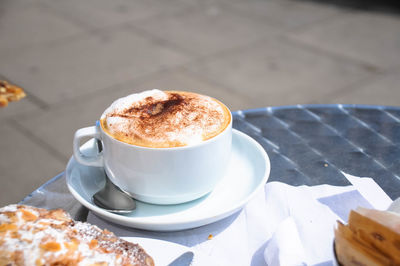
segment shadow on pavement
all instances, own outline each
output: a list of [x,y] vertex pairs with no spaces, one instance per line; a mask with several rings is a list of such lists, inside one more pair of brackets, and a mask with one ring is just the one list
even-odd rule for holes
[[323,4],[336,6],[336,7],[350,10],[351,11],[358,11],[356,10],[365,11],[380,12],[384,13],[388,13],[396,15],[400,15],[400,1],[396,0],[293,0],[301,3],[301,1],[306,2],[312,2],[316,4]]

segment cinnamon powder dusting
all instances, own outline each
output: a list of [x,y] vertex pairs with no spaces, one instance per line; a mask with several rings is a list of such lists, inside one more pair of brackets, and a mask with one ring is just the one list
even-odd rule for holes
[[161,91],[153,90],[119,99],[109,108],[105,112],[102,117],[102,127],[111,135],[115,138],[128,143],[141,146],[154,147],[175,147],[188,145],[206,140],[215,136],[224,130],[230,122],[231,117],[227,108],[218,101],[207,96],[186,92]]

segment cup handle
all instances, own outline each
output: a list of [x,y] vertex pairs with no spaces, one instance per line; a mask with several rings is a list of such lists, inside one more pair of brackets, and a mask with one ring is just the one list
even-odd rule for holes
[[87,156],[83,154],[80,150],[80,142],[82,138],[87,137],[92,137],[96,139],[101,140],[101,137],[100,132],[98,126],[91,126],[93,127],[88,127],[82,128],[76,131],[74,136],[73,145],[73,154],[76,161],[81,164],[91,166],[103,167],[104,163],[103,162],[103,157],[101,153],[100,153],[96,156]]

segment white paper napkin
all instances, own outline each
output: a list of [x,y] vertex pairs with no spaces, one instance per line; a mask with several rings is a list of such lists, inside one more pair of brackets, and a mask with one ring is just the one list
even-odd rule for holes
[[[266,261],[268,265],[281,265],[302,266],[307,265],[306,262],[305,251],[304,251],[294,219],[292,217],[288,217],[282,222],[280,224],[270,240],[269,241],[265,250],[264,255]],[[284,249],[281,247],[285,247]]]
[[[393,202],[371,178],[360,178],[345,174],[352,185],[343,187],[324,185],[311,187],[307,186],[296,187],[278,182],[270,182],[239,212],[227,218],[212,224],[193,229],[175,232],[151,232],[124,227],[110,223],[96,216],[90,211],[87,221],[102,228],[106,228],[120,236],[149,237],[174,242],[191,248],[195,251],[207,256],[218,265],[249,265],[253,266],[298,265],[332,264],[333,254],[333,231],[337,220],[346,221],[350,210],[360,206],[385,209]],[[295,261],[287,260],[285,254],[297,253],[300,259]],[[208,239],[209,234],[213,235],[212,240]]]
[[[266,247],[264,252],[264,256],[268,265],[332,265],[334,229],[338,219],[346,223],[350,211],[360,206],[368,208],[383,209],[387,209],[392,201],[374,181],[370,178],[360,178],[345,174],[344,175],[354,185],[346,187],[337,187],[325,185],[312,187],[301,186],[297,188],[280,183],[268,184],[266,194],[271,198],[278,197],[284,195],[285,199],[281,205],[281,213],[287,214],[284,219],[276,220],[276,226],[272,237]],[[287,255],[291,253],[300,254],[297,259],[288,260]],[[274,217],[279,217],[278,212],[275,212]]]

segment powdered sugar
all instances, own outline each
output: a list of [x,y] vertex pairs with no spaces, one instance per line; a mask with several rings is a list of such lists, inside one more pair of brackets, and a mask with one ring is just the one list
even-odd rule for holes
[[118,238],[113,234],[90,224],[72,221],[62,212],[54,213],[42,209],[38,209],[28,206],[22,206],[12,205],[0,209],[1,229],[0,240],[0,249],[5,252],[10,254],[12,260],[14,255],[19,257],[19,261],[23,261],[24,265],[35,265],[40,261],[47,265],[60,264],[61,262],[71,265],[91,265],[97,263],[106,263],[106,265],[136,265],[135,262],[141,262],[137,265],[147,265],[145,259],[148,259],[148,255],[136,244],[130,243]]

